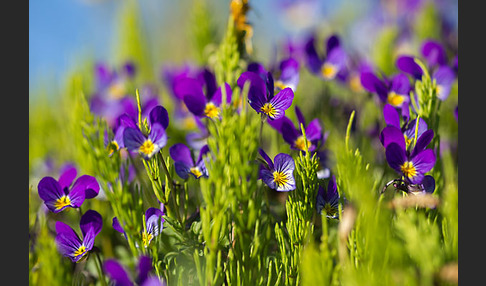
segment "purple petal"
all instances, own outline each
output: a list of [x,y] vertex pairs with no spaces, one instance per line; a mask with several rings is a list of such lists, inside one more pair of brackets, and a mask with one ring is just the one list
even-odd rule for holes
[[129,151],[138,151],[141,145],[145,142],[146,138],[138,128],[127,127],[124,131],[123,136],[123,138],[124,144]]
[[166,145],[167,141],[167,135],[164,128],[160,125],[160,124],[156,123],[155,124],[151,126],[150,134],[149,134],[148,138],[152,141],[155,146],[155,148],[153,152],[154,154],[157,152]]
[[190,172],[190,168],[194,165],[189,165],[185,163],[180,161],[175,161],[177,162],[174,162],[175,171],[179,177],[180,177],[185,180],[188,179]]
[[96,211],[92,210],[89,210],[85,212],[81,218],[80,223],[80,227],[84,236],[87,236],[86,235],[91,228],[94,232],[94,236],[95,236],[101,231],[103,222],[102,219],[101,215]]
[[422,54],[425,58],[429,66],[432,66],[443,65],[447,63],[447,56],[445,51],[441,44],[439,42],[432,40],[426,40],[422,46],[421,51]]
[[169,148],[169,153],[172,159],[176,162],[181,162],[185,165],[190,167],[194,166],[194,163],[190,149],[184,144],[182,143],[179,143],[175,144]]
[[306,126],[306,122],[304,117],[299,107],[297,106],[295,106],[295,111],[297,119],[298,119],[299,125],[299,127],[301,123],[304,127]]
[[387,87],[384,82],[377,77],[374,73],[370,72],[362,72],[360,76],[360,80],[361,84],[365,90],[366,90],[373,93],[377,93],[381,100],[385,102],[387,97],[388,91]]
[[[222,95],[223,97],[222,90],[223,86],[220,86],[216,91],[211,99],[211,103],[212,101],[216,106],[220,106],[222,102]],[[228,83],[224,83],[224,87],[226,94],[226,103],[229,104],[231,103],[232,97],[232,90],[229,84]]]
[[407,73],[411,75],[416,79],[421,79],[422,77],[423,72],[420,66],[415,62],[414,57],[410,56],[401,56],[397,59],[396,64],[397,68],[403,72]]
[[60,221],[57,221],[55,226],[56,230],[56,235],[55,240],[59,251],[63,256],[67,256],[74,262],[80,259],[80,257],[76,259],[72,254],[82,245],[82,241],[70,226]]
[[402,133],[400,129],[394,126],[388,126],[384,128],[380,134],[380,140],[384,147],[387,148],[389,144],[394,143],[399,144],[400,148],[404,149],[406,148],[406,144],[403,133]]
[[272,128],[276,130],[280,133],[282,133],[282,126],[284,122],[288,122],[292,127],[293,125],[293,124],[291,120],[288,117],[284,116],[277,119],[271,120],[267,120],[267,122]]
[[196,162],[197,162],[197,164],[204,161],[203,160],[204,156],[210,151],[208,146],[207,144],[205,145],[200,149],[198,158]]
[[103,263],[103,268],[105,272],[109,277],[109,278],[115,282],[115,285],[126,286],[133,286],[133,284],[128,274],[125,270],[118,262],[113,259],[108,259]]
[[290,120],[282,122],[280,129],[282,136],[286,142],[292,146],[293,146],[296,139],[302,134],[299,130],[295,128],[293,123]]
[[58,182],[62,190],[63,190],[70,187],[73,181],[76,177],[77,175],[77,171],[75,167],[71,165],[72,166],[67,166],[67,167],[62,173],[59,178]]
[[451,88],[452,85],[455,79],[455,74],[453,70],[448,66],[441,66],[434,72],[433,77],[436,81],[436,83],[439,88],[439,92],[437,95],[442,101],[447,99],[449,95]]
[[418,139],[415,146],[413,151],[411,155],[413,157],[419,152],[425,149],[434,137],[434,132],[432,129],[428,129],[430,130],[425,131]]
[[125,234],[125,232],[119,221],[117,217],[113,217],[112,222],[112,227],[117,231],[123,234]]
[[332,49],[330,53],[328,55],[326,61],[336,67],[338,71],[339,71],[345,67],[347,62],[347,55],[345,51],[341,47],[337,47],[333,49]]
[[293,158],[289,155],[284,153],[280,153],[275,156],[274,161],[274,169],[277,171],[282,172],[293,171],[295,168],[295,164]]
[[261,76],[262,80],[264,77],[265,79],[268,72],[264,66],[264,65],[258,62],[251,62],[253,63],[249,63],[247,67],[247,71],[253,72]]
[[408,95],[411,89],[409,78],[404,74],[400,73],[400,74],[395,75],[392,79],[391,91],[393,91],[398,94],[401,95]]
[[424,174],[431,170],[434,166],[436,161],[436,158],[434,153],[432,149],[427,149],[419,153],[414,157],[412,158],[412,162],[417,171],[417,175],[413,178],[409,178],[411,182],[411,183],[416,184],[420,183],[422,180],[424,176]]
[[165,282],[160,280],[157,276],[149,276],[142,284],[141,282],[141,286],[166,286],[166,284]]
[[272,119],[277,119],[285,115],[285,110],[286,110],[291,106],[294,96],[294,94],[291,88],[285,88],[275,95],[275,96],[270,102],[275,109],[276,109],[276,113],[275,115],[270,117]]
[[155,123],[159,123],[166,130],[169,124],[169,118],[167,110],[162,106],[158,105],[151,109],[149,116],[149,121],[151,126]]
[[309,69],[312,73],[316,74],[320,73],[320,70],[323,63],[323,59],[320,57],[316,50],[315,45],[315,39],[314,37],[310,37],[306,43],[305,46],[304,53],[305,51],[305,56],[306,64]]
[[385,104],[383,108],[383,112],[385,123],[388,125],[393,126],[397,128],[401,128],[400,121],[400,116],[396,108],[389,104]]
[[333,35],[329,36],[326,42],[326,52],[328,56],[330,52],[336,48],[338,48],[340,45],[340,40],[338,36],[336,35]]
[[426,193],[430,193],[430,194],[434,192],[435,190],[435,179],[430,175],[425,175],[421,183],[423,186]]
[[74,196],[74,193],[83,192],[85,193],[85,197],[86,199],[90,199],[95,197],[98,195],[100,188],[99,184],[94,176],[84,175],[78,178],[74,184],[72,189],[70,193],[70,197]]
[[50,177],[43,177],[38,184],[38,191],[39,197],[43,200],[45,204],[51,211],[56,212],[60,212],[62,210],[57,210],[54,204],[58,199],[63,197],[66,194],[62,190],[58,182],[54,178]]
[[247,72],[243,72],[240,76],[237,81],[237,85],[243,90],[245,84],[248,80],[250,83],[248,94],[248,98],[250,106],[258,112],[260,112],[260,108],[267,102],[267,93],[265,81],[257,74],[253,72]]
[[263,149],[259,148],[259,153],[266,162],[267,163],[269,168],[272,169],[274,169],[274,165],[271,159],[270,158]]
[[401,173],[401,167],[406,160],[407,162],[407,157],[405,151],[401,146],[396,143],[390,143],[387,147],[385,153],[387,161],[391,168],[392,168],[398,172]]
[[206,97],[208,101],[211,100],[211,96],[215,93],[217,86],[215,75],[209,70],[205,67],[202,72],[198,75],[198,79],[202,82],[204,87],[205,87],[205,91]]
[[322,137],[323,136],[322,131],[322,127],[318,118],[317,118],[313,120],[312,120],[306,128],[305,130],[306,136],[306,137],[309,141],[320,140]]
[[152,260],[150,257],[143,255],[142,255],[139,260],[137,267],[138,275],[138,280],[139,284],[145,283],[143,282],[146,281],[146,280],[150,271],[152,270]]

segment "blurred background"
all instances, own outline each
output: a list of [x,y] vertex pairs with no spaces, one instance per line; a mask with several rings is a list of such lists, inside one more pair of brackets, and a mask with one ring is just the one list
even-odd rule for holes
[[[385,27],[384,23],[398,25],[420,12],[427,2],[434,2],[436,10],[452,32],[457,34],[458,18],[458,0],[436,0],[432,1],[420,0],[403,1],[357,0],[263,0],[250,2],[251,9],[248,15],[248,20],[253,26],[253,45],[256,49],[254,57],[263,61],[274,55],[276,47],[289,38],[295,40],[306,35],[314,30],[337,32],[345,39],[343,43],[351,49],[357,49],[366,56],[372,48],[376,38]],[[117,53],[123,48],[118,45],[122,36],[123,10],[128,0],[29,0],[29,84],[30,96],[35,96],[37,90],[41,89],[45,92],[53,94],[64,78],[66,73],[80,66],[85,59],[108,61],[116,61]],[[191,26],[198,6],[202,1],[211,16],[211,24],[220,38],[226,26],[229,13],[229,0],[209,0],[205,1],[185,0],[178,1],[158,0],[141,0],[136,2],[142,31],[146,42],[148,57],[155,68],[168,61],[178,63],[195,58],[191,51]]]

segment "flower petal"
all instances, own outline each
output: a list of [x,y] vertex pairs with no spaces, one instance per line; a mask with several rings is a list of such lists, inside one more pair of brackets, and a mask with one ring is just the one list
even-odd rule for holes
[[117,261],[113,259],[108,259],[103,263],[103,268],[106,274],[108,275],[111,280],[115,282],[115,285],[124,286],[133,286],[133,284],[128,274],[124,268]]
[[258,112],[260,112],[260,108],[267,102],[267,93],[266,84],[264,80],[257,74],[253,72],[247,71],[248,72],[243,72],[240,76],[237,81],[237,85],[243,90],[245,84],[248,80],[250,83],[248,94],[248,98],[250,106]]
[[387,161],[391,168],[392,168],[398,172],[401,173],[401,167],[406,160],[407,162],[407,159],[405,151],[401,146],[394,142],[391,142],[387,147],[385,151],[385,153]]
[[415,62],[414,57],[410,56],[407,56],[403,55],[405,56],[400,56],[396,61],[396,65],[399,70],[403,72],[407,73],[411,75],[416,79],[420,80],[422,78],[423,72],[421,67]]
[[178,143],[176,144],[175,144],[169,148],[169,153],[172,159],[176,162],[181,162],[188,166],[189,166],[189,168],[195,165],[192,156],[190,149],[184,144],[182,143]]
[[166,130],[169,124],[169,118],[167,110],[162,106],[158,105],[159,106],[155,106],[150,112],[149,117],[150,126],[157,122],[158,123]]
[[95,236],[101,231],[103,222],[102,217],[97,211],[93,210],[89,210],[85,212],[81,218],[80,223],[80,227],[84,237],[86,235],[91,228],[94,232],[94,236]]
[[273,116],[269,118],[273,119],[277,119],[285,115],[285,111],[292,105],[293,97],[294,99],[294,94],[291,88],[285,88],[275,95],[275,96],[270,102],[275,109],[276,109],[276,114]]

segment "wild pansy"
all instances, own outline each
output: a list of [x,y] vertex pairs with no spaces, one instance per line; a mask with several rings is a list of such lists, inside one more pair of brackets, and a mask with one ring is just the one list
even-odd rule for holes
[[[289,118],[285,116],[277,120],[269,121],[269,125],[281,133],[284,140],[290,145],[291,149],[303,151],[307,149],[310,153],[319,148],[324,139],[323,129],[319,119],[316,118],[307,125],[304,117],[298,106],[296,106],[295,109],[298,121],[298,127],[295,127],[293,122]],[[307,141],[304,139],[303,132],[301,129],[301,125],[303,125]]]
[[145,248],[147,248],[152,240],[160,234],[163,228],[163,222],[166,220],[161,216],[165,215],[161,209],[151,207],[146,210],[144,217],[145,217],[144,228],[141,234],[142,236],[142,243]]
[[[431,76],[432,80],[435,80],[436,84],[436,94],[439,99],[443,101],[447,99],[450,93],[451,89],[456,77],[455,73],[453,69],[447,65],[442,65],[435,68]],[[403,55],[397,58],[396,63],[397,68],[403,72],[411,75],[416,80],[421,80],[424,73],[421,66],[417,64],[414,57],[406,55]]]
[[39,196],[44,202],[47,208],[54,213],[58,213],[68,207],[75,208],[79,208],[83,203],[85,199],[90,199],[95,197],[99,194],[100,187],[95,177],[88,175],[83,175],[76,179],[73,185],[73,182],[77,175],[76,167],[70,166],[63,171],[58,180],[54,179],[53,177],[47,176],[40,180],[38,184],[38,192]]
[[276,67],[273,67],[268,70],[261,63],[255,62],[248,64],[247,70],[259,74],[261,78],[267,81],[267,77],[271,75],[273,80],[274,84],[275,91],[279,91],[287,87],[291,88],[295,93],[299,80],[299,72],[300,64],[295,58],[291,57],[287,57],[280,61]]
[[258,73],[247,71],[241,74],[237,81],[237,84],[242,91],[247,81],[249,82],[248,101],[251,107],[258,113],[263,114],[272,120],[278,119],[284,116],[287,109],[291,106],[294,96],[294,94],[291,88],[287,87],[281,90],[275,95],[273,78],[270,72],[268,72],[265,81]]
[[209,149],[207,145],[204,145],[201,149],[197,161],[194,161],[191,151],[185,144],[181,143],[177,143],[169,148],[169,153],[171,157],[174,161],[175,170],[179,177],[185,180],[191,175],[198,179],[201,177],[208,177],[208,173],[205,164],[203,156],[208,153]]
[[332,175],[328,183],[327,190],[326,190],[321,186],[319,185],[318,193],[316,199],[316,207],[317,213],[323,215],[325,214],[327,218],[331,218],[336,219],[339,217],[339,201],[340,197],[338,192],[334,174]]
[[385,151],[386,158],[389,165],[391,167],[401,175],[404,177],[405,182],[413,184],[422,184],[425,174],[434,167],[436,160],[435,154],[432,149],[425,149],[421,148],[426,144],[420,143],[420,139],[411,153],[406,150],[403,146],[395,142],[388,144]]
[[348,58],[347,54],[341,45],[339,37],[336,35],[330,35],[326,42],[326,48],[325,55],[319,55],[316,48],[315,37],[310,36],[305,45],[306,64],[310,72],[326,80],[331,80],[337,77],[340,72],[344,71],[347,64]]
[[381,102],[390,104],[396,107],[402,107],[406,103],[407,105],[410,101],[410,95],[411,87],[409,79],[405,74],[401,73],[396,74],[388,78],[384,76],[380,79],[373,71],[366,70],[360,74],[360,78],[361,84],[366,91],[377,94]]
[[259,153],[264,160],[260,166],[259,176],[267,186],[277,191],[291,191],[296,188],[295,181],[293,174],[295,168],[295,164],[293,158],[289,155],[284,153],[280,153],[276,155],[273,162],[267,154],[260,147]]
[[408,114],[403,114],[404,122],[402,123],[401,117],[397,110],[393,106],[386,104],[383,109],[384,120],[387,125],[380,133],[380,141],[385,148],[391,143],[396,143],[409,152],[413,148],[418,150],[423,149],[429,144],[435,134],[432,129],[428,129],[427,123],[422,118],[418,118],[418,124],[416,119],[409,121]]
[[132,286],[136,285],[145,286],[161,286],[166,285],[164,281],[162,281],[155,275],[149,275],[153,268],[152,265],[152,259],[145,255],[139,257],[137,268],[137,275],[135,279],[132,279],[130,274],[119,262],[114,259],[108,259],[103,263],[103,268],[108,277],[114,282],[114,285]]
[[206,69],[204,69],[199,79],[189,78],[187,77],[179,79],[175,84],[175,92],[182,98],[185,105],[190,112],[196,116],[201,117],[208,117],[212,119],[220,117],[220,109],[223,99],[223,91],[225,94],[227,104],[231,103],[232,95],[232,90],[229,84],[225,83],[218,87],[217,87],[215,78],[213,73]]
[[123,133],[123,138],[124,144],[129,151],[134,152],[138,152],[144,159],[148,160],[162,148],[167,144],[167,135],[165,131],[169,123],[169,119],[167,111],[164,107],[158,105],[151,110],[148,120],[148,134],[146,135],[137,127],[126,127]]
[[61,221],[57,221],[55,226],[57,234],[55,240],[59,250],[62,255],[70,258],[72,262],[77,262],[85,256],[93,247],[96,235],[97,236],[102,228],[102,218],[100,214],[93,210],[88,210],[82,215],[80,222],[80,228],[82,232],[82,240],[70,226]]

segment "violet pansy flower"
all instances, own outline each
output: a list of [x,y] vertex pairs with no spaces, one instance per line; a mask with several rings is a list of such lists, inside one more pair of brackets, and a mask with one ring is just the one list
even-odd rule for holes
[[77,175],[77,171],[75,167],[69,167],[60,176],[58,180],[55,179],[49,176],[44,177],[38,184],[38,194],[48,209],[55,213],[61,212],[63,210],[68,207],[79,208],[83,203],[85,199],[90,199],[95,197],[99,194],[100,187],[97,181],[93,176],[85,175],[80,176],[73,184],[73,182]]
[[152,264],[152,260],[149,256],[142,255],[139,259],[137,266],[137,275],[135,279],[132,279],[130,274],[119,262],[114,259],[108,259],[103,263],[103,268],[107,275],[114,283],[114,285],[121,286],[132,286],[136,285],[145,286],[161,286],[166,285],[164,281],[162,281],[155,275],[150,275],[150,271],[153,269]]
[[[291,149],[305,151],[307,146],[308,151],[312,152],[318,148],[321,144],[324,139],[323,129],[319,119],[317,118],[313,120],[307,125],[304,116],[300,110],[296,105],[295,110],[297,115],[298,123],[297,129],[289,118],[285,116],[279,119],[273,121],[269,121],[269,125],[275,129],[282,134],[283,138],[291,147]],[[301,124],[304,126],[307,142],[304,138],[303,133],[301,129]]]
[[310,37],[305,46],[306,62],[307,66],[312,73],[317,75],[326,80],[333,80],[341,71],[345,71],[348,59],[347,55],[340,43],[340,38],[336,35],[331,35],[326,42],[326,56],[319,55],[316,49],[315,39],[314,37]]
[[380,100],[381,101],[392,105],[395,107],[402,107],[406,103],[407,105],[410,101],[410,95],[411,87],[410,82],[408,78],[405,74],[401,73],[397,74],[393,76],[389,79],[384,76],[382,80],[374,73],[370,71],[365,71],[361,73],[360,79],[362,87],[369,92],[377,94]]
[[259,149],[259,153],[262,157],[264,159],[265,163],[260,166],[260,177],[266,185],[273,189],[277,191],[291,191],[296,188],[295,181],[293,174],[295,168],[295,164],[293,158],[289,155],[284,153],[280,153],[276,155],[273,162],[267,154],[261,149]]
[[339,217],[338,206],[339,208],[339,201],[340,197],[338,192],[334,174],[330,179],[328,183],[327,190],[319,186],[318,192],[316,200],[316,207],[317,213],[324,215],[329,218],[333,218],[335,219]]
[[144,247],[147,248],[152,240],[160,234],[163,228],[163,222],[166,220],[161,216],[165,215],[161,209],[151,207],[146,210],[145,215],[145,227],[142,233],[142,242]]
[[288,87],[281,90],[274,96],[274,86],[272,74],[267,72],[266,82],[258,73],[247,71],[241,74],[237,81],[238,86],[243,90],[246,82],[249,82],[248,101],[251,107],[258,113],[262,113],[272,120],[278,119],[284,116],[287,109],[291,106],[294,96],[292,89]]
[[272,80],[274,84],[275,91],[279,91],[287,87],[291,88],[294,92],[296,89],[300,78],[299,72],[300,64],[295,58],[291,57],[287,57],[279,62],[277,66],[267,71],[267,69],[261,63],[255,62],[250,63],[247,68],[247,71],[254,72],[260,75],[261,78],[265,81],[269,81],[268,77],[272,76]]
[[[391,143],[397,143],[401,147],[409,152],[412,148],[416,152],[420,151],[426,148],[431,141],[434,135],[433,129],[428,129],[427,123],[420,117],[417,125],[417,118],[410,121],[406,120],[402,125],[400,122],[400,116],[396,109],[387,103],[383,109],[383,114],[387,125],[380,134],[380,140],[385,149]],[[414,146],[413,142],[416,142]],[[415,136],[417,137],[415,141]]]
[[95,238],[101,230],[102,226],[102,218],[100,214],[93,210],[87,210],[80,219],[80,226],[82,233],[82,237],[81,239],[70,226],[61,221],[57,221],[55,226],[57,234],[55,240],[59,250],[62,255],[70,258],[72,262],[77,262],[87,254],[93,247]]
[[219,87],[216,87],[216,82],[213,74],[207,70],[201,74],[202,80],[187,77],[179,79],[175,84],[175,91],[178,96],[183,98],[183,101],[188,110],[193,114],[199,117],[208,117],[213,119],[220,117],[220,109],[223,99],[223,91],[225,94],[227,104],[231,103],[232,95],[232,90],[229,84],[225,83]]
[[168,114],[165,108],[159,105],[153,108],[150,112],[148,121],[150,130],[148,135],[143,134],[141,130],[137,127],[130,126],[125,128],[123,135],[123,141],[126,148],[132,152],[138,152],[144,159],[148,160],[167,144],[167,135],[165,131],[168,126],[169,122]]
[[204,159],[204,155],[208,153],[209,149],[207,145],[204,145],[201,149],[197,161],[194,161],[191,151],[185,144],[181,143],[177,143],[169,148],[169,153],[172,159],[174,160],[175,170],[179,177],[185,180],[191,175],[198,179],[201,177],[208,177],[208,173],[205,164]]
[[[431,76],[431,80],[435,80],[436,84],[436,94],[439,99],[443,101],[447,99],[450,93],[453,84],[456,77],[455,73],[453,69],[447,65],[442,65],[435,68]],[[424,72],[420,66],[415,61],[414,57],[405,55],[404,55],[397,58],[396,63],[397,68],[402,71],[413,76],[415,80],[421,80]]]
[[412,184],[421,184],[425,174],[434,167],[436,160],[433,150],[429,149],[425,149],[415,152],[410,153],[397,143],[393,142],[386,147],[385,153],[388,164],[396,171],[404,177],[406,181]]

